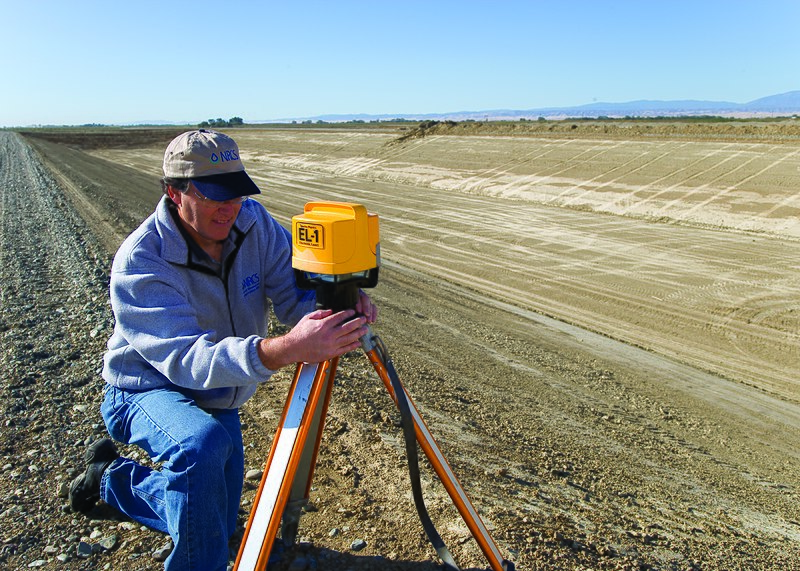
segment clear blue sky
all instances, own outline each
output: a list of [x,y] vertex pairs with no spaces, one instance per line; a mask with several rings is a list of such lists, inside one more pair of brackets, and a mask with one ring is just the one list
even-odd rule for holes
[[189,1],[134,1],[0,0],[0,126],[100,123],[125,124],[145,121],[196,122],[211,118],[240,116],[246,121],[357,113],[379,114],[438,113],[509,108],[518,109],[651,99],[698,99],[743,102],[800,88],[800,1],[796,0],[552,0],[548,1],[470,0]]

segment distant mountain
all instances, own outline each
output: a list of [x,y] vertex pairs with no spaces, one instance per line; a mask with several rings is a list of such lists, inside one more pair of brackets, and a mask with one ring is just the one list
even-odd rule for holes
[[672,113],[690,111],[706,113],[710,111],[728,111],[740,109],[739,104],[729,102],[692,100],[674,100],[670,101],[654,100],[638,100],[624,103],[594,103],[571,108],[579,112],[627,114],[632,111],[636,112],[659,113]]
[[800,91],[793,91],[785,93],[766,97],[755,100],[743,105],[743,106],[752,111],[762,111],[774,113],[793,114],[797,113],[800,108]]
[[596,103],[570,108],[553,109],[554,113],[579,117],[604,116],[615,117],[634,116],[638,117],[659,116],[685,116],[708,115],[731,116],[788,115],[800,113],[800,90],[766,97],[742,104],[723,101],[679,100],[666,101],[656,100],[642,100],[623,103]]
[[522,110],[500,109],[477,111],[464,111],[444,113],[408,114],[400,113],[375,115],[361,114],[344,114],[262,121],[257,122],[295,122],[310,121],[339,122],[359,120],[367,122],[396,119],[417,120],[452,120],[456,121],[477,120],[511,120],[544,118],[549,119],[586,118],[609,117],[613,118],[630,117],[682,117],[706,115],[733,117],[781,116],[800,114],[800,91],[793,91],[765,97],[746,103],[737,103],[722,101],[684,100],[640,100],[622,103],[596,102],[579,106],[539,108]]

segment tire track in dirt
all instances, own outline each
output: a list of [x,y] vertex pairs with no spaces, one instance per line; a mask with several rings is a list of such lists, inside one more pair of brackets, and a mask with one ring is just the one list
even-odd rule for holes
[[[360,179],[322,177],[290,184],[292,194],[338,200],[358,200],[380,211],[384,238],[383,253],[408,265],[425,266],[430,273],[445,275],[457,282],[589,328],[687,360],[700,367],[724,372],[789,396],[792,365],[774,366],[781,351],[793,350],[795,342],[788,331],[736,319],[735,311],[717,317],[714,306],[738,289],[741,302],[781,281],[790,300],[792,291],[800,291],[796,276],[780,277],[796,254],[796,246],[763,239],[753,242],[704,230],[658,226],[627,219],[603,218],[602,229],[590,225],[597,217],[504,202],[492,198],[445,193],[433,196],[410,187],[371,185],[364,187]],[[273,192],[267,203],[273,203],[282,185],[273,179]],[[626,313],[640,317],[638,323],[618,319]],[[771,350],[762,361],[754,347]],[[746,259],[760,261],[743,270],[741,263]],[[690,347],[683,341],[693,331],[696,339]],[[298,211],[300,200],[287,202]],[[399,237],[397,247],[392,250],[393,237]]]

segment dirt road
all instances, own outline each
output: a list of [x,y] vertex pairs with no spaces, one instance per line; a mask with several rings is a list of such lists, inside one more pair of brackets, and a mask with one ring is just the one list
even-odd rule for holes
[[[380,214],[384,263],[380,286],[372,293],[382,309],[377,330],[391,350],[400,375],[501,548],[524,569],[800,569],[800,412],[796,376],[798,359],[798,244],[791,222],[794,188],[772,197],[789,212],[773,217],[741,214],[763,206],[761,197],[743,205],[750,184],[769,163],[784,168],[797,154],[787,143],[735,150],[728,141],[710,149],[743,178],[724,193],[712,193],[709,180],[698,183],[705,191],[737,203],[739,217],[715,229],[684,214],[699,205],[723,211],[723,204],[690,192],[658,221],[643,216],[635,200],[668,195],[657,174],[648,174],[643,161],[626,179],[617,171],[609,192],[621,193],[637,176],[642,184],[630,191],[630,213],[609,213],[595,200],[573,208],[524,195],[552,164],[554,148],[586,147],[561,157],[559,172],[572,168],[570,181],[553,175],[542,184],[571,185],[561,201],[584,195],[603,167],[587,158],[635,148],[631,142],[573,138],[498,142],[496,137],[442,135],[396,143],[398,132],[251,130],[236,132],[249,171],[265,190],[263,203],[284,223],[310,199],[345,199],[363,203]],[[55,430],[71,430],[58,456],[77,461],[84,441],[98,431],[99,379],[91,379],[110,321],[55,326],[85,333],[69,346],[87,357],[67,359],[47,374],[55,381],[82,372],[75,392],[86,418],[70,411],[59,428],[32,417],[31,402],[50,414],[70,396],[62,392],[55,406],[39,383],[24,380],[37,365],[33,314],[43,321],[54,314],[44,287],[41,300],[19,302],[8,278],[25,240],[48,252],[61,235],[17,226],[29,198],[54,189],[24,175],[38,160],[15,135],[3,134],[3,363],[28,363],[3,369],[4,411],[9,418],[27,414],[27,423],[14,422],[2,434],[6,478],[0,490],[13,504],[1,514],[5,563],[16,570],[40,559],[62,568],[136,569],[165,538],[107,520],[94,524],[100,535],[121,534],[121,542],[108,553],[56,563],[54,553],[73,553],[88,524],[33,490],[66,481],[72,464],[43,454],[34,472],[26,455]],[[353,353],[342,364],[311,499],[316,508],[300,521],[308,565],[329,569],[433,569],[435,556],[424,540],[410,498],[395,411],[365,358]],[[160,153],[173,133],[160,133],[157,141],[82,143],[83,151],[39,139],[31,139],[69,200],[37,224],[48,228],[74,205],[89,225],[71,232],[109,252],[155,205]],[[289,379],[288,370],[243,408],[248,468],[259,468],[265,459]],[[486,564],[440,485],[428,475],[424,486],[435,522],[461,566],[483,568]],[[82,286],[105,312],[104,290],[89,279]],[[349,550],[355,538],[368,542],[363,552]],[[58,531],[49,535],[33,531],[46,523]],[[772,149],[780,159],[752,155]],[[759,218],[759,231],[741,227]],[[672,148],[661,140],[660,154]]]

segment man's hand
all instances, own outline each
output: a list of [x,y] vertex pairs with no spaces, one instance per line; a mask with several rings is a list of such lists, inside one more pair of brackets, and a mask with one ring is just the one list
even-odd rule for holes
[[366,293],[360,290],[359,293],[359,297],[355,308],[358,313],[366,318],[368,323],[373,323],[377,320],[378,311],[377,307]]
[[[360,346],[360,338],[368,332],[367,324],[369,319],[366,315],[357,316],[356,311],[352,309],[334,313],[330,310],[317,310],[303,317],[289,333],[281,337],[262,339],[258,347],[259,358],[268,369],[275,370],[293,363],[302,362],[317,363],[340,356]],[[359,301],[359,305],[368,312],[373,321],[377,311],[367,296],[363,294]]]

